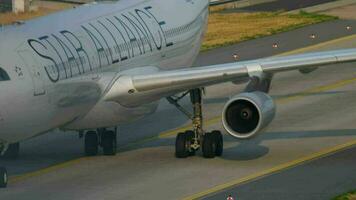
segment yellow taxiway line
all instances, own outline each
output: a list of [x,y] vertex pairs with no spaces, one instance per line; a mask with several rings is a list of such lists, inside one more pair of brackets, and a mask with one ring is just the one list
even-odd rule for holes
[[330,148],[321,151],[301,158],[284,163],[268,169],[250,175],[239,179],[233,180],[229,182],[219,185],[193,195],[183,198],[183,200],[192,200],[201,198],[210,194],[218,192],[231,187],[235,186],[267,176],[277,172],[291,168],[304,163],[310,161],[329,155],[356,145],[356,140],[353,140],[353,141]]
[[20,175],[10,176],[8,182],[10,184],[11,184],[22,181],[29,178],[38,176],[55,171],[59,169],[62,169],[66,167],[71,166],[82,161],[91,159],[89,158],[91,157],[84,157],[80,158],[67,161],[48,167],[32,172],[27,173]]
[[[26,173],[21,175],[9,176],[9,184],[11,184],[22,181],[28,179],[32,177],[39,176],[48,173],[79,163],[79,162],[91,159],[90,157],[84,157],[75,159],[58,164],[42,169],[32,172]],[[295,100],[301,98],[305,96],[309,93],[319,92],[333,89],[350,84],[356,82],[356,78],[353,79],[345,80],[333,84],[315,88],[305,91],[299,94],[284,98],[276,101],[290,101]],[[299,53],[306,51],[312,50],[337,43],[349,40],[356,38],[356,34],[321,43],[303,48],[298,49],[287,52],[277,55],[278,56],[282,56]],[[132,146],[138,144],[140,144],[158,139],[172,136],[178,132],[188,129],[191,126],[187,125],[180,128],[161,133],[159,136],[150,137],[136,142],[130,143],[119,149],[124,149]],[[197,198],[204,193],[203,196],[207,194],[212,193],[212,191],[218,191],[227,187],[238,184],[240,182],[244,182],[264,175],[257,176],[256,173],[254,177],[250,176],[244,178],[244,181],[234,181],[234,183],[227,183],[210,189],[187,198],[188,199]],[[283,169],[288,167],[293,166],[291,163],[301,163],[301,161],[297,162],[299,160],[303,160],[303,159],[299,159],[294,161],[284,164],[284,168],[280,166],[275,167],[269,170],[266,170],[264,174],[268,174],[267,171],[270,173]],[[216,117],[209,120],[204,121],[205,125],[209,126],[217,123],[220,121],[220,117]],[[320,153],[318,153],[319,157],[326,154],[342,149],[338,146],[339,148],[335,147]],[[304,158],[303,162],[307,160],[318,158],[314,154],[306,157],[313,157],[309,159]],[[354,145],[355,141],[352,144],[346,143],[344,148]],[[257,173],[262,174],[263,172]]]

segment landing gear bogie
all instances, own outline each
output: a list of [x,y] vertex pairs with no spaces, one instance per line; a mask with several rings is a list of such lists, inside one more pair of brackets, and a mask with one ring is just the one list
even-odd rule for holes
[[[191,131],[187,131],[183,133],[179,133],[176,138],[175,154],[177,158],[185,158],[189,156],[194,155],[198,149],[202,149],[203,157],[208,158],[213,158],[216,156],[221,156],[223,152],[223,139],[222,135],[220,131],[204,132],[203,127],[202,99],[202,89],[194,89],[180,96],[175,98],[171,97],[167,98],[169,102],[175,106],[192,120],[193,130]],[[193,109],[193,113],[191,114],[181,106],[177,103],[182,98],[189,93]]]
[[100,147],[102,148],[104,156],[105,155],[115,155],[117,150],[117,149],[116,128],[115,131],[114,131],[103,129],[98,129],[98,131],[88,131],[85,135],[84,147],[85,155],[90,156],[94,156],[98,154],[99,148]]

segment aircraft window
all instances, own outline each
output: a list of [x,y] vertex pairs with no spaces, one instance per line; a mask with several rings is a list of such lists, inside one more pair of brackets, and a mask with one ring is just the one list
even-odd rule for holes
[[10,78],[6,71],[1,68],[0,69],[0,81],[6,81],[10,80]]

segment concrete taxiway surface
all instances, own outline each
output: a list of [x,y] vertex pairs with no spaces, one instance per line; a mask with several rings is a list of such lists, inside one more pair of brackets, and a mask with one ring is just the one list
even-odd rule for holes
[[[174,108],[163,101],[157,113],[136,123],[120,127],[119,139],[120,153],[113,157],[100,156],[88,158],[82,157],[82,143],[75,134],[54,132],[23,143],[20,158],[15,161],[1,161],[1,165],[8,167],[11,176],[9,188],[0,191],[0,199],[183,199],[200,198],[247,180],[271,173],[342,148],[356,144],[355,102],[356,92],[355,64],[344,64],[336,67],[322,68],[312,74],[302,75],[297,72],[290,72],[277,75],[272,84],[271,94],[276,100],[278,108],[276,118],[266,132],[255,139],[242,143],[225,134],[225,154],[221,158],[204,159],[199,156],[182,159],[174,159],[174,138],[176,131],[167,131],[187,124],[188,120]],[[233,61],[232,54],[237,52],[242,60],[274,55],[316,44],[293,53],[308,51],[356,47],[355,28],[347,30],[347,25],[356,27],[356,23],[352,21],[335,21],[236,45],[204,53],[200,55],[197,65],[221,63]],[[206,114],[207,130],[222,129],[218,116],[228,97],[241,91],[244,86],[227,83],[207,88],[204,110]],[[272,48],[273,43],[279,43],[279,49]],[[309,37],[311,33],[318,35],[315,40]],[[189,105],[186,98],[182,104]],[[341,158],[340,163],[345,162]]]
[[273,200],[277,199],[300,200],[321,200],[330,199],[343,193],[346,191],[354,190],[356,185],[356,162],[355,158],[356,154],[356,147],[353,147],[326,157],[299,166],[258,180],[229,189],[223,191],[205,198],[203,199],[211,200],[215,199],[218,200],[225,199],[229,194],[237,199],[246,199]]
[[242,10],[253,11],[282,11],[280,10],[287,11],[294,10],[313,6],[325,3],[327,3],[335,1],[336,0],[312,0],[314,1],[306,0],[293,0],[295,1],[287,0],[277,0],[275,1],[271,1],[250,6],[242,8]]

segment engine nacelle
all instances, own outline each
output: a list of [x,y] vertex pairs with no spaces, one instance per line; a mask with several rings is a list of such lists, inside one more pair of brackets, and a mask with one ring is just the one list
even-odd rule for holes
[[273,119],[275,115],[276,108],[275,104],[273,100],[268,94],[261,92],[253,92],[249,93],[242,93],[233,97],[230,101],[228,101],[224,107],[223,111],[222,116],[223,125],[227,132],[234,137],[240,139],[247,139],[251,138],[263,130]]
[[318,69],[318,67],[307,67],[305,68],[299,69],[299,72],[303,74],[308,74]]

